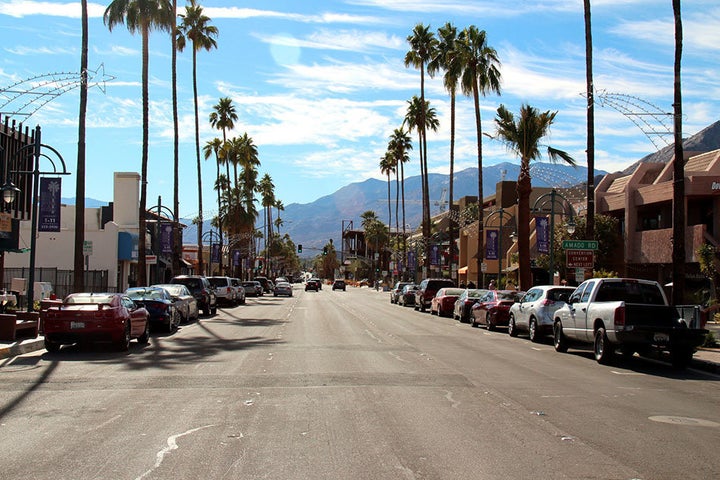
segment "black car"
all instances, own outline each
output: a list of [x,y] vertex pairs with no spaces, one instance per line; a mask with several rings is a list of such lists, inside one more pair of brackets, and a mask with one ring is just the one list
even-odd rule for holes
[[215,292],[208,279],[204,276],[192,275],[181,275],[173,278],[170,283],[175,284],[181,284],[185,285],[196,299],[198,304],[198,309],[202,311],[206,315],[215,315],[217,312],[217,298]]
[[399,281],[395,285],[390,292],[390,302],[394,304],[399,304],[399,299],[403,292],[404,287],[413,284],[413,282],[404,282]]
[[341,290],[346,291],[346,284],[344,280],[340,279],[335,279],[332,285],[332,290]]
[[397,304],[405,307],[408,306],[415,306],[415,293],[419,288],[419,286],[414,284],[409,284],[404,287],[400,296],[398,297]]
[[305,290],[306,291],[313,290],[317,292],[318,290],[319,292],[319,284],[316,280],[310,279],[306,281]]

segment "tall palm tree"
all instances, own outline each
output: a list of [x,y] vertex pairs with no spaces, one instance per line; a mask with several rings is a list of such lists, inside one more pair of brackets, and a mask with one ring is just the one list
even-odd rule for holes
[[594,96],[593,73],[593,54],[591,20],[591,9],[590,0],[583,0],[584,8],[585,34],[586,60],[586,68],[587,124],[587,174],[586,235],[588,239],[595,239],[595,228],[594,173]]
[[[205,160],[207,160],[214,154],[217,171],[216,172],[216,183],[217,197],[218,219],[220,219],[222,210],[221,201],[221,189],[219,185],[220,176],[219,169],[222,162],[221,158],[228,153],[222,149],[224,145],[221,139],[216,137],[214,139],[207,141],[203,147],[203,155]],[[220,234],[220,242],[222,246],[222,231]],[[222,264],[220,266],[220,270],[222,270]],[[219,220],[218,225],[222,224]],[[222,262],[222,256],[220,261]]]
[[462,69],[457,42],[457,28],[449,22],[438,29],[438,43],[435,56],[428,65],[428,71],[432,76],[440,69],[444,70],[443,84],[450,96],[450,141],[449,164],[449,197],[448,202],[450,213],[448,227],[448,233],[450,249],[450,267],[452,272],[455,250],[455,239],[453,213],[454,191],[454,159],[456,104],[456,93]]
[[275,203],[274,185],[269,174],[266,173],[259,182],[258,187],[261,197],[261,203],[265,210],[265,250],[267,258],[264,265],[266,275],[269,271],[269,267],[268,263],[269,257],[269,252],[272,246],[272,236],[273,232],[272,225],[272,208]]
[[[525,104],[521,106],[518,119],[502,104],[497,110],[496,123],[496,137],[506,145],[508,149],[520,157],[521,163],[520,171],[517,183],[518,203],[518,244],[520,289],[525,290],[529,289],[532,285],[530,266],[530,231],[530,197],[532,190],[530,171],[530,162],[541,157],[540,148],[542,139],[547,135],[557,113],[548,111],[541,113],[535,108]],[[570,165],[575,166],[575,161],[567,152],[548,146],[547,151],[548,157],[553,162],[561,160]]]
[[681,83],[681,65],[683,45],[683,35],[681,11],[681,0],[672,0],[675,29],[674,78],[674,137],[673,196],[673,249],[672,254],[673,264],[672,273],[673,283],[672,298],[675,305],[684,303],[686,262],[685,239],[686,224],[685,201],[685,182],[684,153],[682,141],[682,106]]
[[[234,128],[234,123],[238,118],[235,107],[232,103],[232,99],[228,97],[222,97],[217,104],[212,107],[214,111],[210,113],[209,120],[212,127],[222,131],[223,135],[223,142],[227,141],[226,132]],[[229,162],[226,162],[226,173],[229,179]]]
[[171,4],[168,0],[114,0],[105,10],[103,19],[110,31],[119,24],[124,24],[131,33],[140,32],[142,39],[142,111],[143,118],[141,176],[141,189],[139,211],[138,271],[137,281],[139,285],[147,285],[146,264],[146,221],[148,150],[149,142],[149,34],[152,29],[169,30],[173,22]]
[[[176,23],[177,13],[177,0],[172,0],[172,29],[170,33],[171,43],[171,70],[172,92],[173,124],[173,215],[176,222],[179,218],[179,129],[177,91],[177,27]],[[177,223],[173,230],[172,263],[173,276],[180,274],[180,260],[182,253],[182,232]]]
[[421,175],[423,178],[423,207],[426,203],[428,207],[423,209],[423,220],[422,225],[423,237],[425,244],[425,267],[429,272],[430,262],[430,237],[431,233],[430,222],[429,197],[428,169],[427,162],[422,159],[425,157],[424,153],[427,148],[426,135],[427,130],[437,131],[439,124],[435,109],[429,105],[428,101],[423,102],[415,95],[412,100],[408,101],[409,106],[404,121],[408,125],[410,132],[414,128],[418,131],[421,162]]
[[[425,106],[425,67],[435,54],[437,40],[431,31],[429,25],[418,24],[414,27],[412,35],[408,36],[407,40],[410,45],[410,50],[406,53],[404,61],[406,67],[411,65],[420,70],[421,81],[420,90],[420,105]],[[423,204],[423,236],[426,241],[426,246],[429,254],[430,222],[430,211],[427,156],[426,129],[425,107],[420,110],[420,116],[418,126],[422,143],[420,152],[422,165],[421,170],[421,175],[424,183]],[[430,256],[426,254],[426,267],[429,271]]]
[[199,122],[197,84],[197,52],[202,49],[208,50],[218,47],[215,38],[218,34],[217,28],[210,24],[210,18],[204,15],[202,7],[194,0],[190,0],[190,4],[186,6],[186,14],[180,14],[181,23],[178,27],[177,44],[178,50],[183,51],[189,38],[192,43],[193,77],[194,111],[195,117],[195,139],[198,185],[198,205],[199,211],[198,234],[199,262],[199,272],[203,273],[202,237],[203,222],[202,199],[202,169],[200,155]]
[[407,244],[405,206],[404,175],[404,164],[408,162],[410,158],[408,152],[412,149],[412,145],[410,137],[402,127],[394,130],[390,138],[389,147],[395,156],[395,160],[399,167],[401,183],[402,199],[402,217],[403,239],[403,256],[404,266],[407,267]]
[[88,42],[88,13],[87,0],[81,0],[81,63],[80,70],[81,74],[78,133],[77,170],[76,193],[75,222],[74,253],[74,292],[81,292],[85,290],[84,283],[84,253],[83,249],[84,241],[85,196],[86,134],[87,88]]
[[479,99],[480,95],[484,96],[489,92],[500,93],[500,85],[501,75],[499,69],[500,64],[496,50],[487,44],[485,31],[480,31],[474,26],[469,26],[461,32],[458,43],[462,71],[461,84],[462,91],[466,95],[472,95],[474,106],[476,126],[478,169],[478,213],[477,263],[478,285],[481,285],[481,264],[483,260],[484,243],[483,212],[483,182],[482,133]]
[[387,186],[388,208],[388,226],[390,226],[392,222],[391,207],[391,202],[390,175],[395,172],[395,164],[394,159],[390,151],[387,151],[383,157],[382,157],[379,165],[381,172],[387,176]]

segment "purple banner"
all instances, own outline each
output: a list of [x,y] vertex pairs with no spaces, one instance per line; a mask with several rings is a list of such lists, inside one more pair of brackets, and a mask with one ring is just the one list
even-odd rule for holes
[[430,257],[431,263],[430,261],[431,265],[439,265],[439,254],[439,247],[436,245],[432,245],[430,255],[431,253],[431,259]]
[[160,245],[161,253],[166,254],[172,253],[173,239],[173,225],[170,223],[160,223]]
[[416,269],[416,260],[415,253],[411,251],[407,253],[408,261],[408,267],[410,271],[415,271]]
[[536,226],[536,233],[537,253],[550,254],[549,243],[549,218],[540,216],[535,218]]
[[234,249],[233,252],[232,257],[233,255],[233,266],[237,267],[240,266],[240,261],[241,259],[240,254],[240,250],[236,249]]
[[60,232],[60,212],[61,190],[61,178],[48,178],[44,177],[40,178],[39,191],[38,232]]
[[220,244],[214,242],[211,246],[211,262],[214,263],[220,263]]
[[486,251],[485,258],[489,260],[498,260],[499,256],[498,247],[499,243],[498,232],[497,230],[486,230],[486,241],[485,243],[486,247]]

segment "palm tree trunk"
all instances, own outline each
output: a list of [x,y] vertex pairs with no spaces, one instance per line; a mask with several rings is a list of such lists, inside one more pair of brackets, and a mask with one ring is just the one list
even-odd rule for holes
[[682,107],[681,84],[681,66],[683,43],[683,36],[681,14],[681,0],[672,0],[675,25],[674,93],[674,136],[673,197],[673,250],[672,254],[673,262],[672,272],[673,278],[672,300],[675,305],[684,303],[686,262],[685,239],[685,211],[684,154],[682,142]]
[[449,257],[450,261],[449,263],[451,275],[453,271],[455,252],[455,233],[453,216],[454,186],[454,155],[455,133],[455,99],[456,101],[454,88],[450,95],[451,105],[451,114],[450,123],[451,121],[450,154],[449,195],[448,204],[448,219]]
[[478,169],[478,227],[477,250],[477,284],[479,288],[483,284],[481,268],[484,258],[484,209],[483,177],[482,138],[481,115],[479,104],[479,93],[477,81],[473,81],[473,95],[476,123],[477,147]]
[[532,189],[531,180],[529,172],[529,158],[521,158],[521,171],[518,180],[517,188],[518,198],[518,244],[519,266],[519,277],[520,285],[517,287],[521,290],[526,290],[531,287],[532,281],[530,267],[530,250],[529,246],[530,242],[529,238],[530,220],[530,197]]
[[144,21],[142,28],[142,93],[143,115],[143,131],[141,173],[141,187],[139,213],[138,265],[138,285],[142,286],[147,285],[146,258],[146,213],[147,191],[148,150],[149,146],[149,77],[148,73],[149,67],[149,25]]
[[595,190],[594,183],[594,93],[592,61],[592,41],[590,0],[584,0],[585,29],[586,49],[586,81],[587,103],[587,184],[586,239],[595,239],[595,207],[594,194]]
[[423,237],[425,241],[425,266],[427,275],[429,275],[430,267],[430,252],[431,248],[429,240],[430,238],[430,226],[429,187],[427,166],[426,139],[426,124],[424,88],[424,74],[425,66],[423,62],[420,69],[421,77],[421,120],[419,128],[421,145],[421,179],[423,183],[423,220],[422,225]]
[[200,153],[199,124],[198,99],[196,76],[196,51],[193,45],[193,85],[194,101],[196,153],[198,184],[198,198],[199,212],[198,235],[198,257],[199,275],[204,275],[203,248],[202,238],[203,234],[203,219],[202,196],[202,173]]
[[404,162],[401,158],[400,163],[401,178],[402,200],[402,215],[403,237],[403,256],[404,268],[407,269],[408,268],[407,247],[406,223],[405,206],[404,178]]
[[397,265],[398,261],[397,255],[399,248],[397,240],[397,236],[399,233],[399,218],[398,214],[399,206],[399,165],[396,165],[395,171],[396,179],[396,190],[395,213],[395,221],[396,225],[395,240],[395,247],[393,250],[395,254],[396,269],[398,270],[398,275],[402,275],[401,274],[400,270]]
[[391,216],[391,204],[390,177],[390,172],[388,169],[387,176],[387,185],[388,207],[388,227],[390,227],[392,219]]
[[172,265],[173,276],[180,274],[181,269],[180,264],[180,260],[182,253],[182,234],[179,224],[179,127],[178,112],[177,89],[177,39],[175,19],[177,18],[177,0],[172,0],[173,23],[171,30],[171,66],[172,88],[173,118],[174,137],[173,138],[174,153],[173,160],[173,212],[175,224],[173,226]]
[[87,0],[81,0],[82,17],[81,64],[80,68],[81,76],[78,131],[77,170],[76,193],[74,253],[74,292],[81,292],[85,290],[84,279],[84,254],[83,250],[84,240],[85,194],[86,148],[86,121],[87,99],[88,33],[88,13]]

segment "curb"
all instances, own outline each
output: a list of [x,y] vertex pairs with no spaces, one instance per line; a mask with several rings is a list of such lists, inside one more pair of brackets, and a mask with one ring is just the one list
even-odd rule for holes
[[35,339],[25,340],[20,343],[16,343],[11,345],[0,347],[0,359],[3,359],[20,355],[43,349],[44,349],[44,337],[39,337]]

